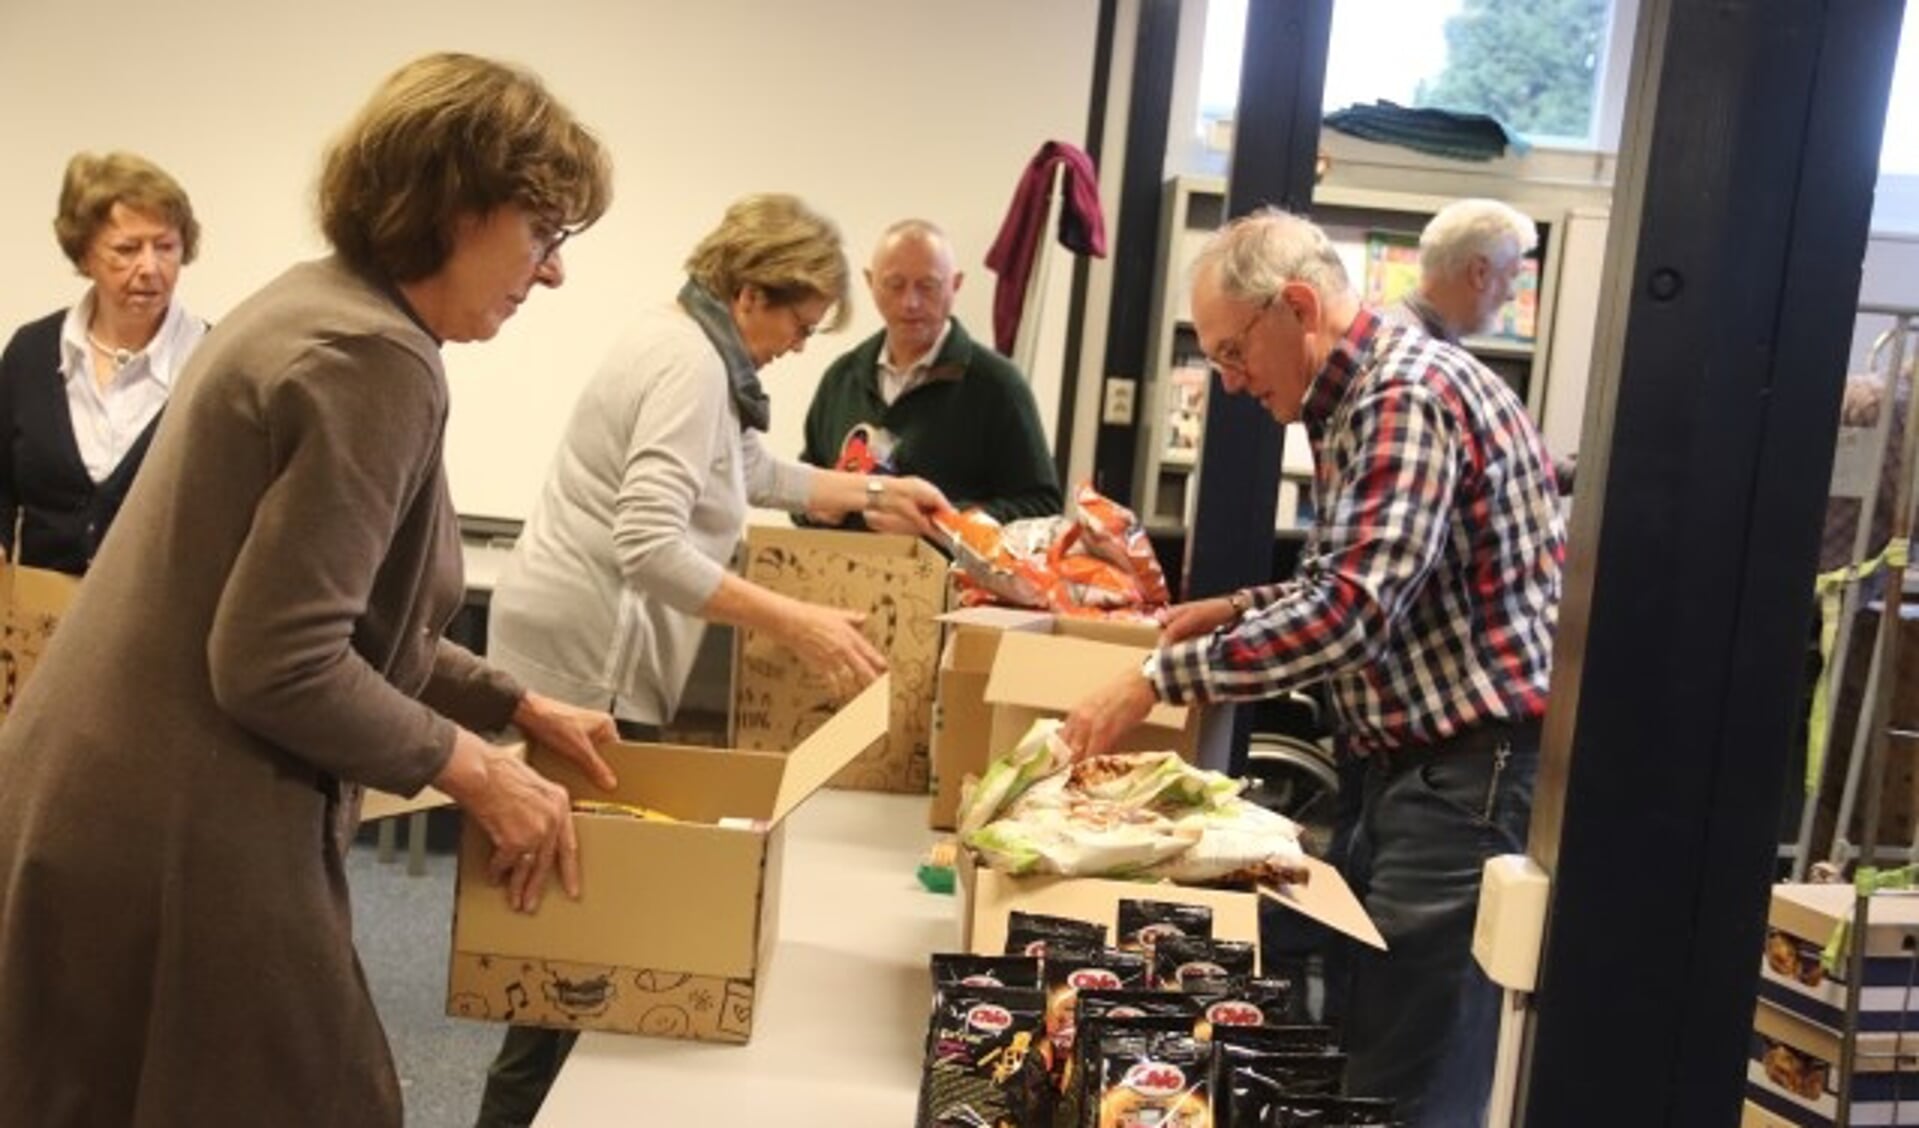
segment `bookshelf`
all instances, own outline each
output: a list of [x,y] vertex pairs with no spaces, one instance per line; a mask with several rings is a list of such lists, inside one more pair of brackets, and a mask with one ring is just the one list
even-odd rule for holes
[[[1138,433],[1138,474],[1134,497],[1149,526],[1162,531],[1184,529],[1190,519],[1194,471],[1201,457],[1209,373],[1190,319],[1190,267],[1206,238],[1225,222],[1225,181],[1214,177],[1178,176],[1166,180],[1162,197],[1159,279],[1155,286],[1147,384],[1140,401],[1147,406]],[[1434,213],[1451,201],[1447,197],[1406,192],[1323,186],[1316,192],[1311,214],[1334,241],[1356,290],[1368,305],[1391,305],[1417,282],[1417,236]],[[1537,421],[1544,405],[1544,362],[1550,351],[1554,308],[1554,280],[1559,273],[1559,211],[1515,204],[1539,225],[1539,250],[1515,286],[1515,296],[1496,321],[1495,332],[1466,339],[1465,346],[1516,389]],[[1310,522],[1311,455],[1303,428],[1293,424],[1286,435],[1275,527],[1283,532]]]

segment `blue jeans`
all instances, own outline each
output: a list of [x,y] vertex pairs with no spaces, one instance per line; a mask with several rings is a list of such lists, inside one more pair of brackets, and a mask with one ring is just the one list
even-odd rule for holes
[[1354,1095],[1392,1098],[1405,1128],[1477,1128],[1484,1123],[1499,1022],[1499,991],[1470,956],[1484,861],[1493,856],[1524,851],[1537,769],[1539,725],[1535,722],[1517,726],[1489,725],[1438,744],[1373,756],[1364,776],[1362,803],[1350,845],[1346,876],[1389,945],[1386,953],[1355,945],[1350,952],[1350,988],[1344,997],[1343,1038],[1349,1057],[1347,1088]]

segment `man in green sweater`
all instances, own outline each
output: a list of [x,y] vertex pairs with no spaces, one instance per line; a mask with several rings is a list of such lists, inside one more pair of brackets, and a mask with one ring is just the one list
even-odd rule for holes
[[958,508],[979,507],[1001,521],[1060,513],[1063,497],[1030,387],[1011,361],[970,336],[950,311],[964,275],[955,269],[951,244],[939,228],[923,220],[903,220],[884,231],[865,277],[886,328],[835,360],[822,377],[806,418],[803,461],[824,468],[918,476],[934,483]]

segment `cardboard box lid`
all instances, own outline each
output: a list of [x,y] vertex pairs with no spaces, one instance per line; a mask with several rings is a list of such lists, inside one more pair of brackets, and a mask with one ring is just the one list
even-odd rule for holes
[[1279,886],[1259,886],[1259,894],[1381,951],[1387,950],[1387,944],[1360,902],[1335,868],[1322,860],[1308,856],[1302,859],[1311,877],[1307,883]]
[[[1083,698],[1127,671],[1137,671],[1147,651],[1135,647],[1061,636],[1012,633],[1002,639],[984,697],[990,702],[1066,713]],[[1154,706],[1143,723],[1177,731],[1185,728],[1189,712],[1186,707],[1161,703]]]
[[891,674],[881,676],[789,752],[769,819],[776,824],[844,767],[888,734]]

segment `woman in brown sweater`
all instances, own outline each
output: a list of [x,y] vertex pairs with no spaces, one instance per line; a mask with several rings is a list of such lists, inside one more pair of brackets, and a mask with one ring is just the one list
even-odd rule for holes
[[193,354],[111,538],[0,737],[0,1108],[8,1124],[398,1126],[402,1107],[390,1054],[353,949],[342,855],[364,785],[410,795],[430,783],[451,795],[495,843],[493,872],[516,907],[532,911],[551,875],[577,894],[578,859],[565,792],[475,735],[511,723],[611,783],[593,743],[612,737],[610,718],[532,695],[440,636],[463,595],[458,533],[441,460],[448,400],[439,344],[489,339],[535,287],[561,284],[560,242],[601,215],[610,199],[609,168],[600,146],[529,74],[472,56],[433,55],[393,74],[327,155],[320,186],[321,223],[336,255],[294,267],[231,311]]

